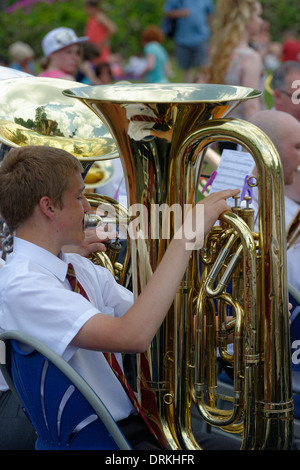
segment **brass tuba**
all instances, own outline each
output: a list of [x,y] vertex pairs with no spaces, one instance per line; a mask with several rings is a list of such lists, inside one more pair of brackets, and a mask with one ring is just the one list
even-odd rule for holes
[[[65,96],[79,100],[95,113],[107,127],[114,139],[121,158],[125,175],[129,210],[128,238],[131,248],[131,265],[134,296],[138,296],[152,275],[160,261],[176,228],[177,218],[183,218],[185,204],[194,204],[197,198],[199,176],[205,161],[207,147],[214,141],[230,140],[242,145],[254,158],[258,172],[259,202],[259,233],[255,234],[238,208],[221,216],[220,227],[215,227],[206,239],[199,262],[199,253],[194,251],[171,308],[148,350],[138,358],[138,385],[140,402],[165,447],[172,449],[199,449],[191,426],[191,408],[194,403],[203,418],[211,424],[243,435],[241,449],[287,449],[291,447],[293,428],[293,404],[291,388],[288,300],[287,290],[284,217],[283,180],[280,160],[272,143],[258,128],[243,121],[223,118],[244,100],[258,97],[260,92],[245,88],[214,85],[171,84],[161,85],[120,84],[111,86],[72,88],[64,91]],[[216,407],[218,395],[215,367],[215,302],[218,306],[220,348],[223,349],[225,331],[234,332],[234,398],[233,411],[228,413]],[[224,304],[233,310],[233,320],[222,320]],[[228,282],[232,277],[232,293],[228,293]]]

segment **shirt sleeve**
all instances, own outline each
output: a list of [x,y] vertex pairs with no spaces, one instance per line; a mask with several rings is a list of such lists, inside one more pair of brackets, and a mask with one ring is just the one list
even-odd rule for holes
[[108,270],[107,269],[106,278],[107,283],[106,284],[107,288],[103,292],[103,298],[106,305],[110,305],[114,310],[114,316],[119,317],[123,315],[127,312],[132,305],[134,301],[133,293],[124,287],[118,284]]
[[72,290],[67,280],[53,274],[51,270],[41,267],[37,270],[28,268],[25,260],[19,260],[16,267],[9,267],[10,263],[1,269],[2,287],[0,293],[0,326],[5,330],[21,330],[39,339],[68,361],[76,350],[70,343],[84,324],[96,314],[101,313],[112,316],[121,316],[130,308],[133,302],[133,297],[132,293],[117,283],[107,269],[95,265],[90,261],[77,255],[71,255],[69,261],[74,262],[74,266],[77,277],[86,291],[88,299]]
[[76,273],[78,267],[78,279],[82,284],[92,304],[94,304],[98,308],[100,312],[114,316],[121,317],[132,305],[134,300],[133,293],[121,285],[117,283],[115,279],[108,269],[104,268],[93,263],[87,259],[83,259],[77,255],[71,255],[72,257],[71,261],[74,264]]
[[6,330],[11,329],[16,329],[29,334],[39,339],[67,360],[71,357],[73,350],[70,343],[87,320],[100,311],[82,296],[66,288],[59,280],[54,277],[49,281],[49,275],[40,274],[39,277],[34,276],[31,280],[30,274],[25,278],[17,274],[14,279],[9,285],[9,289],[2,293],[2,304],[1,327]]

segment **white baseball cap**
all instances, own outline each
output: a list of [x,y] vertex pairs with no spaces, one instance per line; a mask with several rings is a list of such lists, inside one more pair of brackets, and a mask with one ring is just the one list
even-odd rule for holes
[[49,57],[52,53],[71,45],[81,43],[87,41],[89,37],[84,37],[78,38],[76,34],[72,29],[65,27],[60,27],[50,31],[43,39],[42,42],[42,46],[43,52],[46,57]]

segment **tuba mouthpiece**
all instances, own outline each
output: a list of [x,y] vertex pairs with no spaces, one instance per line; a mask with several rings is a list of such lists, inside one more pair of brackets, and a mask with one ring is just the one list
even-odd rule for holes
[[86,213],[84,216],[84,230],[86,230],[90,228],[96,228],[96,227],[101,225],[127,223],[129,218],[125,217],[114,217],[100,216],[96,214],[90,214]]

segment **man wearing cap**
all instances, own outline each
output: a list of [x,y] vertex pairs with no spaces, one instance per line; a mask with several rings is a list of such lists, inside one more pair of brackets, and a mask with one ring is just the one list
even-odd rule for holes
[[80,51],[80,43],[87,41],[87,37],[78,38],[76,34],[71,28],[61,27],[51,31],[43,38],[42,45],[42,49],[47,61],[43,71],[38,76],[71,80],[75,80],[75,76],[80,63],[81,56]]

